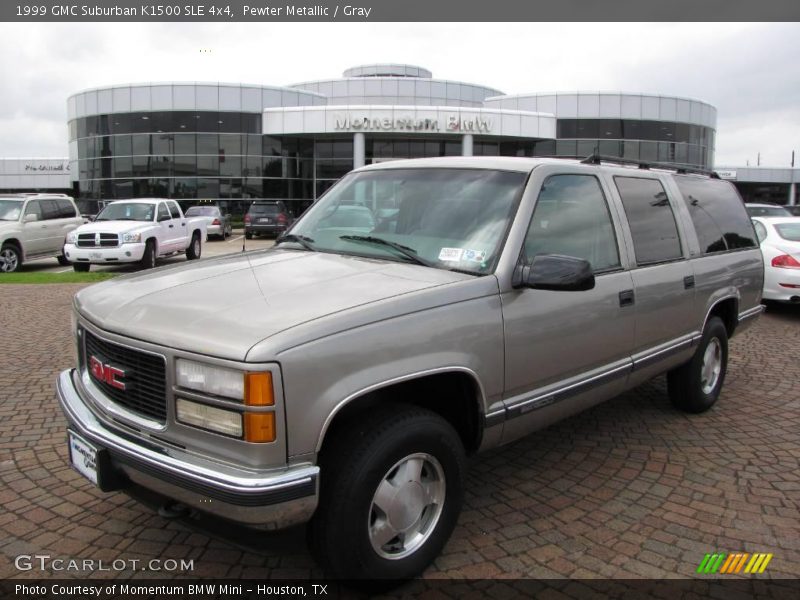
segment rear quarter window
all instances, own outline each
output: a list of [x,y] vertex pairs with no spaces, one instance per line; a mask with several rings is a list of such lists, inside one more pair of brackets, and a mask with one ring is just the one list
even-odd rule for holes
[[675,180],[690,214],[697,235],[702,254],[753,248],[758,245],[753,225],[745,207],[732,184],[720,180],[676,175]]

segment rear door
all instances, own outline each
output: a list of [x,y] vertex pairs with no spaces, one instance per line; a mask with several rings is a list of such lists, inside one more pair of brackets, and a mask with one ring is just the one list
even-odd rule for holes
[[625,234],[633,251],[634,264],[631,271],[634,294],[632,301],[636,317],[633,358],[634,373],[640,372],[643,379],[655,372],[663,370],[668,363],[682,360],[691,350],[692,338],[697,326],[694,317],[695,278],[688,256],[688,244],[681,234],[676,216],[676,199],[670,197],[658,175],[645,173],[633,175],[614,175],[612,179],[614,188],[618,193],[626,218]]
[[55,215],[52,219],[50,243],[50,250],[55,254],[60,254],[66,239],[66,235],[80,225],[82,221],[79,217],[75,207],[71,200],[64,198],[58,198],[52,200],[46,201],[54,204]]

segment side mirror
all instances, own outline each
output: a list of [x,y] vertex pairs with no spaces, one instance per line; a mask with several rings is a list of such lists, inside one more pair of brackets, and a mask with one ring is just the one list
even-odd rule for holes
[[543,254],[535,256],[531,265],[518,265],[514,273],[512,284],[514,288],[528,287],[526,288],[556,291],[585,291],[595,288],[594,275],[589,262],[575,257],[551,254]]
[[32,222],[36,222],[38,219],[37,215],[33,214],[25,214],[23,218],[23,222],[26,223]]
[[159,216],[157,220],[159,222],[161,222],[166,221],[171,219],[171,216]]

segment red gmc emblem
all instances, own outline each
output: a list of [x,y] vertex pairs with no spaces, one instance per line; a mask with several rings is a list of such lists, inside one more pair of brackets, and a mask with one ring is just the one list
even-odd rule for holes
[[93,377],[115,388],[122,390],[126,390],[126,384],[122,380],[125,376],[125,371],[106,363],[101,360],[95,356],[91,356],[89,362],[89,370]]

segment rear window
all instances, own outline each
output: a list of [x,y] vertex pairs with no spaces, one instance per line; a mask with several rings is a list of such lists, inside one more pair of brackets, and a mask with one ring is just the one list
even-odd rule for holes
[[697,234],[701,250],[704,254],[757,247],[756,235],[746,209],[732,184],[718,180],[686,176],[675,176],[675,180],[687,206]]
[[746,206],[746,210],[750,217],[767,216],[777,216],[779,217],[792,216],[788,210],[779,206],[770,207],[772,206]]
[[618,189],[632,234],[637,265],[653,264],[681,258],[682,252],[675,218],[667,195],[661,183],[655,179],[616,176],[614,179]]
[[788,241],[800,242],[800,223],[785,223],[783,224],[775,224],[774,226],[780,237]]
[[219,209],[215,207],[202,207],[196,206],[188,208],[185,214],[187,217],[192,216],[219,216]]
[[254,204],[250,206],[249,212],[259,214],[277,214],[281,211],[279,205],[275,204]]

